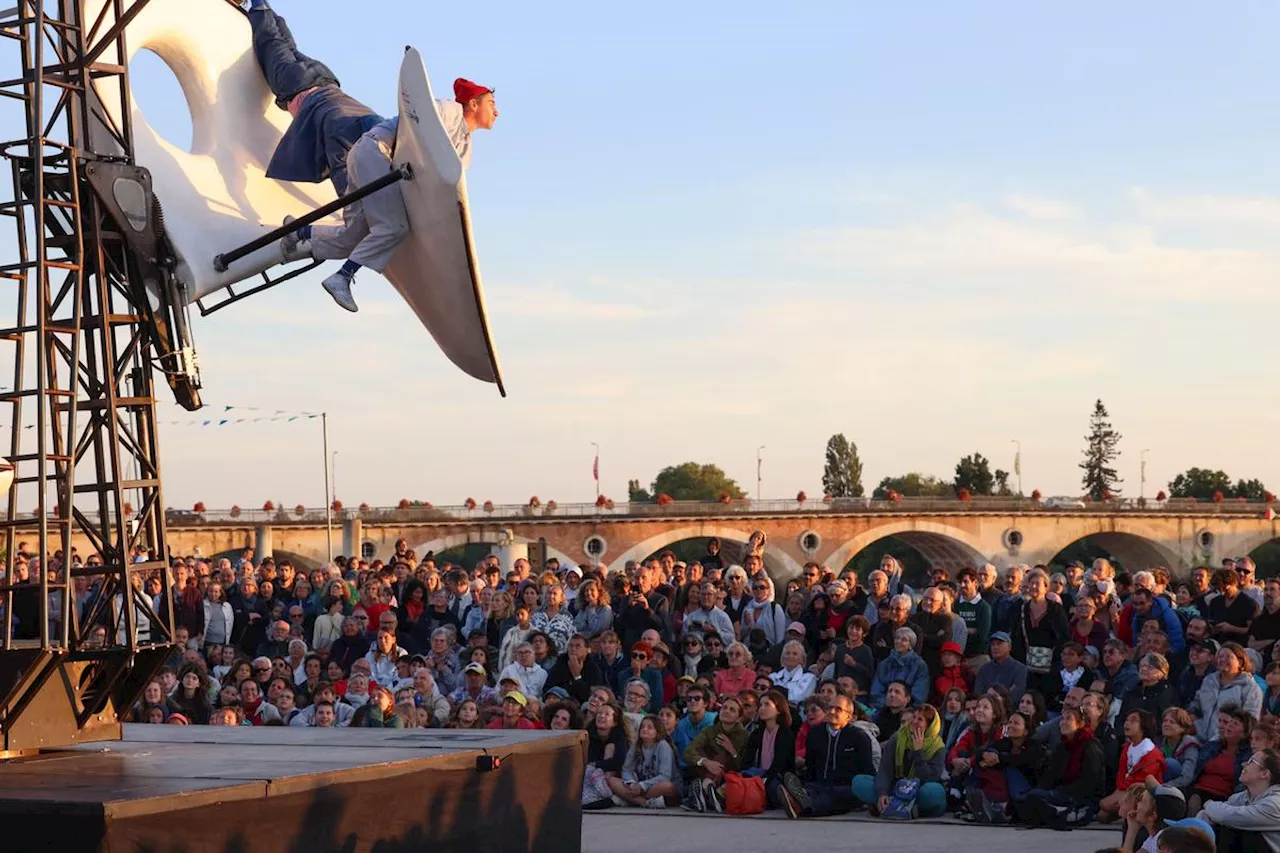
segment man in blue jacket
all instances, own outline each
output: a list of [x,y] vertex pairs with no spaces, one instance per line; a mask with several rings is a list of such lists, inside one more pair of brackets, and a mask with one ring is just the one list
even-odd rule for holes
[[1169,640],[1171,653],[1182,653],[1186,646],[1181,621],[1177,614],[1162,598],[1157,596],[1149,589],[1137,587],[1130,596],[1129,602],[1133,608],[1132,635],[1136,640],[1140,634],[1142,624],[1149,619],[1158,617]]

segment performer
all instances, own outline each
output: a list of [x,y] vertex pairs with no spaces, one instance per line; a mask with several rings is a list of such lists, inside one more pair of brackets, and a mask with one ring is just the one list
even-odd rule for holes
[[[340,196],[391,172],[399,118],[385,119],[341,90],[339,80],[326,65],[299,52],[284,18],[276,14],[265,0],[248,0],[255,54],[279,107],[289,112],[294,120],[276,148],[266,176],[281,180],[318,183],[328,178]],[[346,207],[342,226],[307,225],[280,241],[283,261],[304,259],[347,259],[341,269],[325,279],[322,286],[343,309],[358,311],[351,289],[355,273],[363,266],[382,273],[410,228],[400,188],[395,184]],[[437,100],[437,111],[465,169],[469,164],[472,131],[492,128],[498,114],[492,90],[459,77],[454,83],[455,101]]]

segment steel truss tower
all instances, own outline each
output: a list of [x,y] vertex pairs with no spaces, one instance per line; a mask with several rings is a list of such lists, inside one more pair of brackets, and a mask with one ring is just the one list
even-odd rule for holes
[[[0,736],[0,755],[20,755],[44,747],[119,737],[119,719],[168,655],[173,614],[152,375],[159,368],[187,408],[199,407],[196,389],[180,365],[186,353],[185,303],[172,275],[173,262],[147,171],[134,165],[125,29],[148,0],[105,0],[93,20],[83,13],[85,0],[19,0],[18,7],[0,12],[0,65],[22,74],[0,82],[0,131],[24,135],[0,146],[10,186],[0,177],[0,217],[12,222],[12,231],[0,227],[0,300],[8,300],[12,317],[0,320],[0,422],[9,432],[7,456],[15,474],[0,527],[9,570],[0,583]],[[98,99],[107,87],[118,94],[123,119],[117,127]],[[102,565],[72,565],[73,548],[81,559],[100,554]],[[16,564],[20,549],[30,555],[28,578]],[[143,588],[159,578],[159,596]]]

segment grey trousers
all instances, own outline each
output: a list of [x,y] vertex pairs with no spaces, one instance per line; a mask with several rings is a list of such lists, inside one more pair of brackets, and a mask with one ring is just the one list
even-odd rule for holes
[[[346,259],[380,273],[389,265],[403,239],[408,235],[410,228],[400,185],[395,183],[346,207],[343,212],[343,225],[314,225],[312,231],[312,253],[317,260]],[[353,146],[346,157],[350,192],[391,172],[392,164],[387,152],[373,137],[366,135]]]

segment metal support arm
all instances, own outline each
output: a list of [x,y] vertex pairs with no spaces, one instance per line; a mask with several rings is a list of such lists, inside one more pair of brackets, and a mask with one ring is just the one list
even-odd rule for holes
[[409,163],[396,168],[388,174],[303,216],[252,241],[228,252],[215,256],[214,267],[218,272],[225,272],[232,263],[275,242],[307,225],[311,224],[351,204],[400,181],[413,179],[413,171]]

